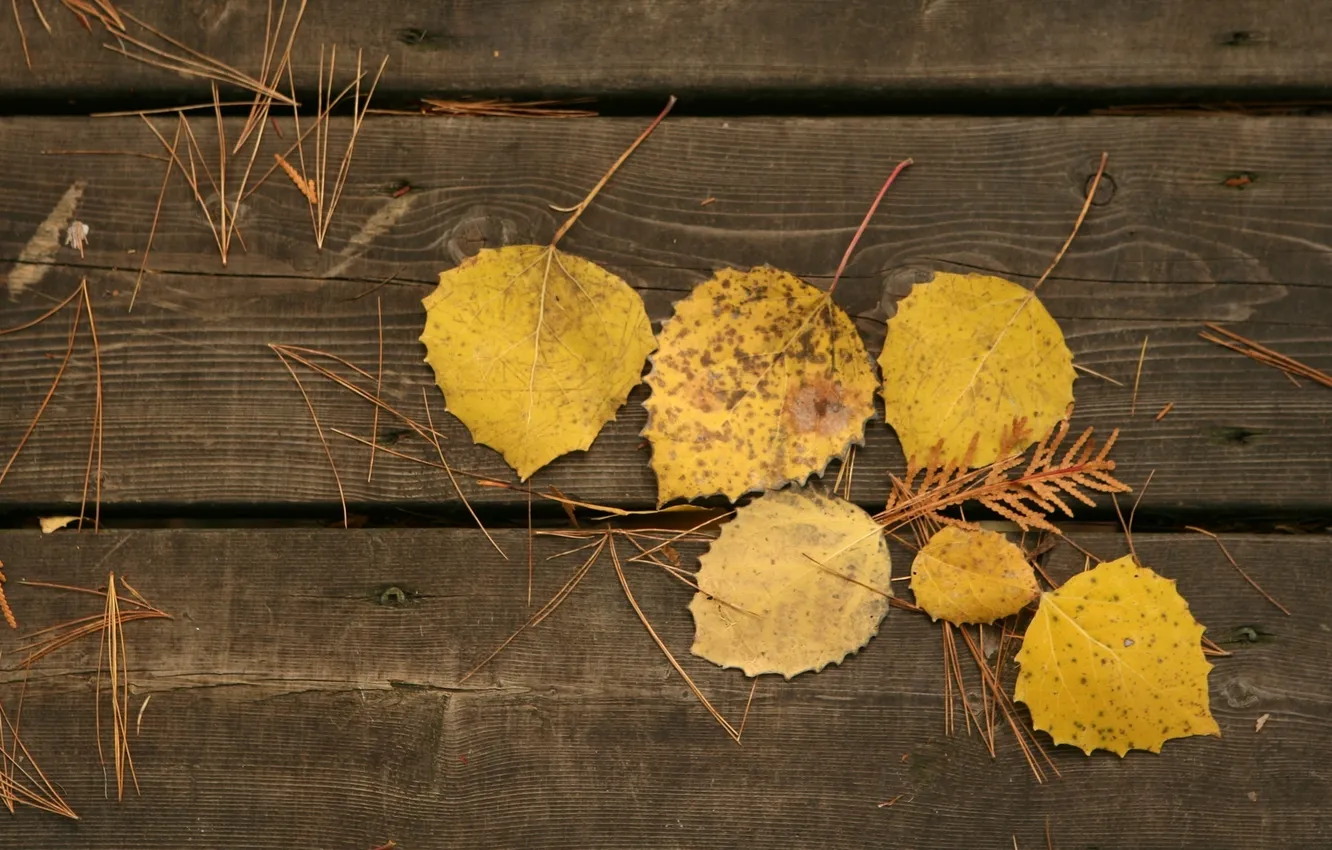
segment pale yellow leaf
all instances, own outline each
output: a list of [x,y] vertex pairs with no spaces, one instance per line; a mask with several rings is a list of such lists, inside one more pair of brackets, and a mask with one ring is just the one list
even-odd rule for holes
[[859,650],[876,634],[889,605],[891,565],[882,530],[871,517],[855,505],[810,489],[769,492],[740,509],[701,558],[696,580],[700,589],[689,606],[695,620],[696,634],[692,652],[720,666],[741,668],[748,677],[777,672],[789,679],[802,672],[820,670]]
[[1074,576],[1059,589],[1044,594],[1016,659],[1021,667],[1014,698],[1028,704],[1035,728],[1049,732],[1056,744],[1073,744],[1088,753],[1100,747],[1124,755],[1130,748],[1159,752],[1165,740],[1192,735],[1220,735],[1219,727],[1210,712],[1207,677],[1212,665],[1205,660],[1200,643],[1204,628],[1194,618],[1172,580],[1167,580],[1127,556]]
[[427,320],[421,339],[449,410],[467,426],[476,442],[496,448],[524,480],[551,460],[570,451],[586,449],[640,381],[644,361],[656,345],[641,297],[624,281],[587,260],[549,247],[530,245],[484,250],[441,276],[438,288],[424,299]]
[[[1020,452],[1047,433],[1064,417],[1073,400],[1074,373],[1071,354],[1058,326],[1032,291],[997,277],[937,273],[931,282],[914,286],[890,321],[880,358],[886,419],[898,435],[907,456],[923,463],[942,440],[941,461],[962,462],[974,437],[977,447],[970,464],[980,467],[1000,459],[1003,451]],[[1013,440],[1014,424],[1021,422],[1021,438]]]
[[39,522],[41,530],[44,534],[48,534],[66,527],[72,523],[76,522],[81,518],[78,516],[52,516],[50,517],[39,517]]
[[678,498],[692,499],[720,493],[733,501],[746,492],[778,488],[790,482],[804,483],[811,474],[821,474],[831,459],[845,456],[850,447],[863,441],[865,421],[872,415],[875,379],[871,360],[851,319],[820,290],[790,274],[767,266],[746,271],[724,270],[694,289],[690,296],[676,304],[674,317],[664,324],[647,382],[653,392],[645,404],[650,416],[643,433],[650,441],[660,504]]
[[1034,571],[1019,548],[1002,535],[994,532],[946,526],[932,536],[913,561],[911,586],[918,605],[935,620],[942,618],[956,624],[971,623],[989,623],[1017,612],[1037,596],[1038,590]]

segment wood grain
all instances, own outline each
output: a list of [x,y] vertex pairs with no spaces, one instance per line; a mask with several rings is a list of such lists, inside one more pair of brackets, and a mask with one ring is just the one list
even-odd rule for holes
[[[1142,508],[1157,515],[1326,513],[1332,488],[1331,393],[1317,386],[1295,387],[1277,372],[1198,339],[1201,322],[1216,321],[1322,369],[1332,368],[1332,202],[1322,190],[1332,173],[1318,146],[1332,126],[1324,119],[929,119],[668,119],[614,179],[561,245],[619,273],[643,293],[655,322],[714,268],[771,263],[824,286],[879,184],[901,157],[916,157],[870,226],[837,294],[876,353],[895,302],[935,270],[995,272],[1031,284],[1065,240],[1101,150],[1110,151],[1109,175],[1080,235],[1040,297],[1062,326],[1078,364],[1123,382],[1121,387],[1084,374],[1077,383],[1076,427],[1123,428],[1116,454],[1124,480],[1136,487],[1156,471]],[[76,214],[92,228],[86,259],[63,247],[43,282],[0,304],[0,325],[32,320],[87,276],[94,291],[106,373],[105,504],[130,512],[302,510],[337,517],[335,483],[298,390],[266,345],[279,341],[325,349],[373,371],[377,360],[376,299],[384,304],[385,396],[420,419],[422,388],[439,404],[420,344],[421,299],[440,272],[483,247],[548,240],[561,219],[550,207],[573,205],[644,124],[641,120],[529,121],[386,119],[367,123],[326,251],[314,250],[303,197],[279,174],[246,200],[240,219],[248,253],[237,250],[223,269],[198,205],[178,180],[168,191],[145,284],[133,312],[126,310],[153,213],[163,165],[144,158],[42,155],[40,151],[70,147],[151,152],[157,143],[136,120],[10,119],[0,124],[0,268],[16,259],[71,182],[87,181]],[[0,506],[32,511],[76,506],[82,488],[92,405],[91,360],[84,344],[45,420],[0,490]],[[532,480],[598,503],[651,505],[655,489],[639,433],[644,421],[641,387],[588,452],[559,459]],[[69,327],[63,318],[0,340],[0,449],[12,451],[57,368]],[[366,448],[334,435],[332,445],[353,510],[457,508],[457,499],[443,474],[407,461],[381,458],[368,484]],[[857,461],[854,497],[870,505],[885,498],[887,474],[905,466],[895,439],[877,416]],[[368,434],[370,406],[319,379],[306,383],[325,426]],[[513,480],[494,451],[473,446],[461,424],[436,409],[451,464],[461,469]],[[511,491],[471,487],[471,499],[522,505]],[[1130,390],[1144,336],[1150,337],[1134,417]],[[356,237],[374,217],[390,224],[372,238]],[[424,455],[420,442],[404,438],[398,448]],[[386,416],[381,437],[401,429]]]
[[[13,846],[268,848],[278,846],[369,848],[392,837],[405,847],[489,847],[908,846],[926,848],[1042,846],[1047,815],[1058,847],[1211,847],[1314,848],[1332,826],[1332,786],[1323,766],[1332,754],[1332,694],[1324,674],[1332,658],[1325,565],[1332,552],[1326,537],[1227,537],[1227,546],[1250,573],[1294,612],[1287,619],[1240,581],[1212,541],[1193,535],[1138,535],[1140,557],[1178,584],[1210,636],[1234,652],[1210,673],[1211,700],[1224,737],[1172,740],[1159,756],[1051,750],[1062,777],[1038,786],[1005,730],[994,762],[976,738],[944,736],[939,630],[922,617],[892,609],[879,637],[840,667],[787,683],[765,677],[756,690],[741,748],[730,742],[674,675],[626,604],[608,563],[600,563],[559,611],[466,684],[459,676],[527,618],[525,564],[501,561],[477,532],[455,530],[283,531],[116,531],[102,534],[0,532],[12,603],[26,630],[84,613],[87,599],[18,584],[21,577],[94,586],[114,569],[176,618],[127,626],[135,711],[152,694],[133,746],[144,795],[118,806],[105,798],[94,742],[91,646],[53,656],[33,670],[21,727],[31,750],[83,817],[77,825],[25,810],[7,827]],[[633,590],[654,625],[721,710],[737,723],[750,689],[747,680],[689,656],[688,590],[648,566],[629,566]],[[547,560],[569,542],[537,538],[537,601],[544,600],[576,565],[572,558]],[[1066,547],[1051,554],[1046,567],[1060,578],[1082,568],[1083,556]],[[1106,558],[1123,553],[1119,536],[1087,533],[1078,542]],[[6,633],[7,683],[0,692],[12,708],[21,677]],[[498,535],[511,554],[522,556],[527,535],[514,530]],[[909,554],[894,548],[895,572],[906,572]]]
[[[662,97],[671,92],[693,101],[722,98],[742,103],[795,102],[807,108],[826,108],[830,100],[858,111],[910,103],[936,110],[945,102],[993,109],[997,101],[1057,104],[1092,100],[1214,99],[1324,96],[1332,75],[1325,16],[1315,5],[1244,0],[1193,0],[1162,6],[1122,0],[1074,6],[1015,0],[999,10],[982,0],[851,0],[832,7],[817,0],[695,3],[684,0],[633,0],[610,4],[571,0],[451,1],[407,0],[367,13],[365,3],[332,0],[310,5],[293,58],[302,86],[315,86],[320,44],[390,58],[383,94],[418,96],[433,93],[575,95]],[[27,71],[11,15],[0,28],[0,97],[21,98],[50,109],[50,99],[87,101],[208,98],[206,83],[133,63],[101,47],[106,37],[88,33],[56,3],[45,3],[53,34],[44,33],[31,10],[21,3],[34,69]],[[257,74],[260,62],[267,4],[258,0],[214,2],[141,1],[122,5],[194,48]]]

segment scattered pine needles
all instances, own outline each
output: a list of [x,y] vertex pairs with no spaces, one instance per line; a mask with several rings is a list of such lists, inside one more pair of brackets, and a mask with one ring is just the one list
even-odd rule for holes
[[90,487],[93,491],[94,503],[93,527],[100,528],[100,506],[103,452],[103,382],[101,356],[91,298],[86,278],[68,297],[35,319],[7,328],[0,328],[0,336],[23,331],[38,325],[56,315],[72,303],[74,307],[66,349],[48,391],[35,412],[27,428],[0,471],[0,485],[4,481],[33,434],[65,375],[75,352],[79,329],[86,312],[95,372],[95,397],[88,457],[79,512],[79,528],[83,527]]
[[1283,372],[1293,379],[1302,377],[1328,387],[1332,387],[1332,375],[1317,369],[1212,323],[1205,323],[1205,327],[1212,333],[1202,332],[1198,333],[1201,338],[1230,349]]

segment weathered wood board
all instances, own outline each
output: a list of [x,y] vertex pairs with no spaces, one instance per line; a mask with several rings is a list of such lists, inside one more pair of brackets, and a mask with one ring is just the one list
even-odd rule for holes
[[[104,798],[104,777],[96,762],[92,668],[96,646],[66,650],[33,668],[21,727],[31,751],[83,818],[78,824],[24,810],[5,826],[7,846],[268,848],[302,846],[365,850],[392,837],[404,847],[884,846],[1010,848],[1043,846],[1047,816],[1056,847],[1316,847],[1332,827],[1332,689],[1324,673],[1332,659],[1326,567],[1332,548],[1326,537],[1227,537],[1231,553],[1294,614],[1285,618],[1239,579],[1213,542],[1200,536],[1137,536],[1142,560],[1174,579],[1211,636],[1234,654],[1215,660],[1209,691],[1223,737],[1171,741],[1160,754],[1084,755],[1068,746],[1050,750],[1061,777],[1038,786],[1005,728],[993,763],[976,737],[945,737],[939,629],[920,616],[892,609],[878,638],[844,665],[787,683],[767,677],[758,684],[740,748],[731,743],[673,673],[625,602],[608,561],[598,565],[561,609],[465,684],[459,677],[528,617],[524,531],[498,534],[513,560],[502,562],[478,532],[454,530],[232,531],[0,533],[11,601],[26,630],[78,615],[97,601],[20,585],[22,577],[93,586],[115,570],[176,619],[128,624],[133,712],[142,727],[131,741],[143,794],[120,805]],[[689,591],[649,566],[633,564],[628,572],[636,597],[660,634],[725,715],[738,722],[750,691],[747,680],[690,656]],[[570,541],[536,539],[536,602],[542,602],[576,566],[576,556],[548,561]],[[14,635],[6,632],[4,701],[12,710],[20,684]],[[1083,556],[1066,547],[1051,553],[1046,568],[1059,579],[1083,568]],[[1104,558],[1123,553],[1122,537],[1087,532],[1078,542]],[[908,554],[895,548],[895,573],[907,571]]]
[[[825,285],[880,181],[902,156],[916,158],[870,226],[837,294],[876,353],[895,303],[934,270],[995,272],[1031,284],[1064,242],[1101,150],[1112,153],[1105,185],[1076,242],[1040,295],[1067,334],[1076,362],[1124,384],[1080,376],[1074,425],[1123,430],[1116,453],[1123,479],[1136,487],[1155,471],[1142,510],[1158,514],[1326,515],[1332,495],[1332,395],[1198,339],[1202,321],[1219,322],[1323,369],[1332,368],[1332,203],[1321,189],[1332,174],[1320,147],[1332,120],[1212,118],[1208,119],[669,119],[615,177],[562,244],[623,276],[642,291],[654,319],[715,268],[770,263]],[[410,118],[369,121],[361,135],[350,181],[323,254],[314,248],[303,198],[279,173],[245,201],[240,217],[244,244],[223,268],[199,207],[180,180],[170,187],[138,303],[127,312],[162,177],[162,163],[140,157],[42,154],[68,148],[161,153],[138,119],[11,119],[0,120],[0,269],[46,277],[0,302],[0,326],[32,320],[87,276],[95,296],[106,389],[104,504],[123,513],[294,510],[336,516],[336,485],[297,387],[266,345],[280,341],[322,348],[374,371],[378,352],[376,301],[383,299],[385,396],[418,419],[425,387],[454,467],[512,479],[494,451],[474,446],[462,426],[443,412],[417,337],[424,318],[419,303],[440,272],[483,247],[548,240],[561,219],[549,206],[574,204],[644,125],[644,120],[500,121]],[[92,362],[85,340],[41,426],[0,488],[0,507],[28,512],[76,505],[82,492],[92,405]],[[652,505],[656,490],[639,433],[644,421],[641,387],[589,452],[560,459],[532,480],[597,503]],[[11,452],[46,392],[67,341],[67,319],[0,338],[0,450]],[[329,435],[352,509],[457,507],[445,476],[407,461],[380,458],[373,482],[365,482],[366,448]],[[896,440],[877,416],[856,465],[855,499],[873,505],[904,465]],[[51,243],[52,259],[9,265],[43,243],[33,237],[71,186],[83,184],[74,213],[92,228],[87,255]],[[369,433],[370,405],[314,377],[305,383],[326,427]],[[473,486],[468,496],[479,502],[522,504],[521,494]],[[1133,416],[1132,386],[1144,337],[1150,338]],[[285,144],[269,131],[260,167]],[[400,426],[385,416],[380,435],[389,440]],[[397,447],[422,455],[425,447],[404,439]],[[201,139],[216,128],[196,118]]]
[[[1087,103],[1110,99],[1209,98],[1323,97],[1332,77],[1326,17],[1317,5],[1249,0],[1193,0],[1160,6],[1125,0],[1057,6],[1032,0],[1016,0],[999,7],[977,0],[855,0],[831,6],[818,0],[698,3],[687,0],[632,0],[607,4],[557,0],[466,0],[444,4],[422,0],[377,4],[334,0],[310,4],[292,57],[302,86],[314,88],[321,45],[337,44],[344,62],[359,48],[374,60],[389,57],[384,95],[415,96],[439,92],[479,95],[528,94],[719,98],[742,104],[778,101],[814,109],[836,105],[864,111],[902,103],[938,110],[944,105],[981,107],[998,103]],[[206,82],[137,64],[101,47],[107,36],[87,33],[58,3],[43,2],[53,33],[45,33],[26,1],[14,9],[27,34],[33,69],[25,69],[18,30],[7,10],[0,32],[0,97],[22,97],[48,109],[54,99],[82,104],[126,97],[207,99]],[[140,0],[119,5],[187,45],[257,75],[261,61],[268,4],[259,0],[183,3],[172,0]],[[131,24],[131,34],[144,39],[146,32]]]

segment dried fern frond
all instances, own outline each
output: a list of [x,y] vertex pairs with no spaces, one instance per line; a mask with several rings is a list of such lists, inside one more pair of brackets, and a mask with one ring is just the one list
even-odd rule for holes
[[1010,473],[1022,464],[1023,457],[1017,454],[974,470],[968,468],[971,450],[959,465],[942,463],[937,448],[924,468],[910,463],[903,479],[893,477],[893,491],[884,510],[875,518],[890,531],[923,520],[940,524],[959,525],[961,521],[942,512],[968,502],[976,502],[1025,529],[1057,530],[1046,517],[1056,511],[1073,516],[1068,497],[1091,507],[1095,504],[1086,491],[1112,493],[1130,491],[1129,487],[1114,477],[1115,462],[1107,457],[1119,434],[1116,428],[1097,452],[1089,426],[1061,456],[1058,452],[1068,433],[1068,420],[1064,420],[1036,446],[1025,469],[1015,476]]

